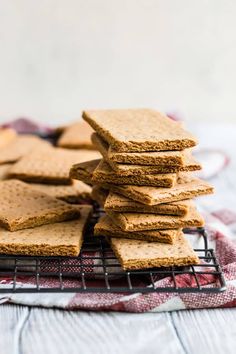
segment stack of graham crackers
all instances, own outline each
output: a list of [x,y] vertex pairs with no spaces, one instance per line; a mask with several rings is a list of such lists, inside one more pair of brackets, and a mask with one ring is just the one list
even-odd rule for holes
[[213,193],[213,187],[192,175],[192,172],[202,168],[192,155],[192,149],[197,143],[194,136],[182,128],[180,124],[171,120],[166,116],[156,111],[147,109],[129,110],[112,110],[84,111],[83,117],[95,131],[92,135],[92,142],[96,146],[103,156],[103,160],[96,160],[74,165],[71,171],[71,177],[93,185],[93,195],[95,200],[104,207],[106,213],[95,226],[94,234],[108,237],[112,248],[124,269],[137,269],[164,266],[196,264],[200,261],[181,230],[187,227],[200,227],[204,225],[204,221],[201,215],[197,211],[192,199],[198,196]]

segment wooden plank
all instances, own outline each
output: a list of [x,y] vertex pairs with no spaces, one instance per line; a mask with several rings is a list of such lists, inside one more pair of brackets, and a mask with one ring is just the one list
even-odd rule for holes
[[171,315],[178,337],[181,341],[182,345],[185,349],[185,352],[193,354],[205,353],[210,354],[222,353],[233,354],[235,353],[235,346],[236,340],[235,336],[236,328],[236,309],[214,309],[210,310],[196,310],[173,312]]
[[0,308],[0,354],[14,354],[21,353],[20,349],[21,345],[22,331],[26,322],[27,322],[30,311],[28,307],[19,306],[11,305],[1,305]]
[[11,305],[1,305],[0,310],[0,354],[7,354],[19,353],[30,354],[78,353],[127,353],[171,353],[178,354],[186,353],[197,354],[206,352],[212,354],[224,352],[228,354],[235,353],[235,332],[236,328],[235,319],[236,309],[197,310],[191,311],[182,311],[170,313],[154,313],[138,314],[116,313],[75,312],[50,309],[33,308]]
[[68,353],[72,354],[83,353],[89,354],[100,353],[132,353],[159,353],[182,354],[183,350],[177,337],[171,321],[167,313],[155,314],[153,313],[147,314],[107,313],[85,312],[78,312],[33,308],[31,311],[30,316],[22,332],[22,352],[25,354],[38,354],[45,353],[49,354],[62,353]]

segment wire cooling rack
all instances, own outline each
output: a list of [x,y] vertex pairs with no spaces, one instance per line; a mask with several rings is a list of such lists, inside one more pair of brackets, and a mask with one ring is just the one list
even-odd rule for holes
[[13,256],[0,255],[0,293],[33,293],[46,292],[50,293],[61,292],[79,292],[83,293],[96,292],[104,293],[117,292],[132,293],[139,292],[143,293],[158,292],[175,292],[179,293],[190,292],[218,293],[226,290],[226,285],[221,268],[217,260],[213,249],[208,247],[207,234],[205,228],[191,229],[186,229],[184,232],[194,234],[190,237],[199,237],[202,241],[202,248],[194,249],[201,261],[201,264],[188,267],[155,268],[143,270],[127,271],[122,270],[119,263],[111,249],[105,238],[91,236],[94,224],[101,212],[95,213],[91,224],[87,232],[79,257],[55,257],[27,256],[11,255]]

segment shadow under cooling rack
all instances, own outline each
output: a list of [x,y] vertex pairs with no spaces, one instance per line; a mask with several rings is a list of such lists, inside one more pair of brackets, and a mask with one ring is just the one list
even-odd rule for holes
[[193,230],[185,230],[185,232],[191,233],[202,239],[202,248],[194,249],[201,261],[200,265],[184,267],[154,268],[145,270],[125,271],[121,269],[118,261],[106,241],[103,237],[98,238],[89,236],[86,237],[79,257],[69,257],[13,256],[0,255],[0,293],[32,293],[45,292],[49,293],[62,292],[77,292],[86,293],[93,292],[104,293],[115,292],[132,293],[139,292],[143,293],[160,292],[177,292],[216,293],[224,291],[226,288],[224,277],[220,266],[217,260],[213,249],[208,248],[207,235],[203,227]]

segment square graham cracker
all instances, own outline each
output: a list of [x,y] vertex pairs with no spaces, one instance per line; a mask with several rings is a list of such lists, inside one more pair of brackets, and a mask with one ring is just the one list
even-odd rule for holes
[[162,243],[137,240],[115,238],[111,238],[111,246],[113,251],[120,262],[123,269],[126,270],[143,269],[157,267],[184,266],[200,264],[200,261],[197,255],[194,251],[182,232],[180,232],[176,237],[173,244]]
[[92,182],[95,184],[103,184],[108,185],[110,184],[125,185],[129,184],[141,186],[141,185],[148,186],[153,186],[164,187],[169,188],[174,186],[176,182],[177,178],[177,174],[158,174],[150,175],[144,174],[129,176],[121,176],[115,173],[106,161],[102,159],[92,174]]
[[83,117],[100,136],[115,149],[121,152],[157,151],[176,150],[182,150],[186,148],[195,146],[197,142],[196,138],[191,134],[185,130],[178,124],[163,114],[157,111],[149,109],[118,109],[114,110],[89,110],[83,112]]
[[36,190],[32,187],[25,183],[17,180],[0,181],[0,202],[1,206],[0,211],[0,226],[12,231],[18,230],[31,227],[35,227],[40,225],[69,220],[76,218],[79,214],[78,209],[60,200],[56,199]]
[[115,192],[110,191],[105,201],[104,208],[107,212],[111,211],[118,212],[126,212],[158,214],[171,215],[177,215],[181,216],[186,215],[190,207],[194,205],[192,200],[184,200],[170,203],[166,203],[154,205],[146,205],[133,200],[119,194],[113,193]]
[[136,232],[126,232],[122,230],[122,229],[112,222],[108,215],[105,215],[100,218],[98,222],[94,228],[94,236],[103,236],[111,238],[113,237],[124,238],[128,238],[132,239],[143,240],[153,242],[173,243],[176,236],[180,231],[180,229],[164,230],[152,230],[144,231],[140,230]]
[[203,195],[211,194],[214,192],[214,188],[208,183],[202,180],[195,177],[190,176],[188,177],[182,177],[178,178],[177,184],[172,188],[161,188],[148,186],[116,185],[110,185],[110,190],[116,193],[124,195],[124,196],[137,201],[141,203],[149,205],[153,205],[172,202],[181,200],[190,199]]
[[85,149],[96,150],[96,147],[92,144],[91,139],[91,134],[93,133],[93,129],[85,122],[83,121],[79,121],[70,125],[63,130],[62,134],[59,139],[57,145],[60,147],[74,149]]
[[0,227],[0,254],[6,254],[28,255],[35,256],[37,255],[42,256],[78,256],[82,245],[84,231],[92,210],[92,206],[78,206],[77,208],[80,213],[79,217],[72,221],[66,221],[59,223],[55,223],[11,232]]
[[112,219],[112,221],[124,231],[130,231],[128,232],[143,230],[173,229],[181,228],[194,227],[202,227],[204,224],[204,220],[198,212],[195,207],[191,207],[189,211],[186,216],[180,216],[162,215],[142,213],[125,213],[111,212],[107,212],[108,216]]
[[56,184],[71,184],[72,182],[69,176],[70,169],[72,165],[76,163],[94,159],[100,156],[99,152],[95,151],[83,150],[72,150],[57,148],[50,147],[50,148],[35,151],[29,154],[24,157],[11,168],[8,174],[10,178],[16,178],[24,181],[31,182],[39,183]]

